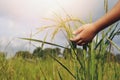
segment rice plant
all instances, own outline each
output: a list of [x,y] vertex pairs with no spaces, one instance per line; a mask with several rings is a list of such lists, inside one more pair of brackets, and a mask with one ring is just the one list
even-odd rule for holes
[[[77,45],[73,42],[70,41],[70,38],[74,37],[75,35],[72,34],[73,30],[77,29],[80,25],[83,25],[87,23],[91,23],[93,21],[91,20],[90,22],[86,22],[80,19],[70,16],[67,14],[66,13],[66,17],[62,17],[55,13],[55,17],[56,18],[52,19],[47,18],[47,20],[53,21],[55,23],[52,25],[44,26],[38,29],[40,30],[36,33],[38,33],[45,30],[45,29],[50,28],[54,28],[51,39],[54,39],[55,35],[60,31],[62,31],[64,36],[65,36],[67,41],[69,45],[70,46],[66,47],[59,45],[51,43],[44,41],[33,39],[26,38],[22,38],[22,39],[27,40],[29,40],[42,43],[51,45],[67,49],[71,48],[72,59],[74,63],[73,66],[74,72],[70,70],[69,69],[66,65],[61,62],[56,58],[50,55],[50,56],[62,66],[73,78],[75,80],[110,80],[119,80],[120,78],[119,71],[117,71],[117,69],[120,70],[118,67],[116,62],[112,63],[113,62],[110,62],[111,57],[110,59],[109,55],[111,54],[111,44],[113,44],[119,51],[120,49],[120,48],[116,46],[116,45],[112,40],[119,32],[120,28],[118,28],[118,23],[115,24],[110,27],[105,31],[100,32],[99,34],[100,34],[103,36],[100,38],[97,34],[96,39],[95,39],[90,43],[82,46],[82,56],[78,56],[79,54],[79,52],[77,50]],[[109,11],[108,10],[108,0],[104,0],[105,2],[104,6],[105,8],[105,12]],[[62,74],[60,70],[59,69],[58,73],[60,80],[62,80],[65,78],[60,74]],[[99,37],[99,41],[98,38],[98,36]],[[110,71],[111,69],[112,71],[112,72]]]
[[[72,33],[73,29],[74,25],[76,28],[80,26],[77,24],[83,25],[83,23],[81,23],[81,20],[72,18],[70,16],[66,18],[63,19],[57,15],[58,19],[57,19],[58,21],[55,20],[57,23],[50,27],[46,27],[46,26],[39,29],[39,30],[54,27],[55,29],[52,35],[52,40],[57,33],[57,32],[62,31],[63,33],[63,35],[65,35],[71,49],[72,59],[74,63],[73,65],[74,67],[72,68],[76,71],[75,72],[71,72],[65,65],[54,57],[52,55],[51,57],[56,61],[72,76],[76,80],[106,80],[106,77],[109,77],[109,71],[107,72],[106,71],[107,67],[110,70],[110,69],[114,69],[112,73],[110,75],[114,75],[114,77],[108,79],[111,80],[117,80],[119,79],[119,75],[117,71],[115,70],[119,67],[115,66],[116,62],[111,64],[111,62],[108,63],[108,61],[111,59],[109,58],[108,57],[110,53],[109,50],[110,48],[108,47],[112,44],[111,43],[115,45],[113,46],[116,46],[111,40],[115,37],[116,33],[120,32],[117,30],[116,32],[117,25],[119,24],[113,25],[116,27],[110,27],[107,32],[102,33],[103,36],[102,36],[100,40],[96,40],[91,43],[87,44],[88,45],[83,45],[83,52],[82,50],[83,56],[81,57],[78,56],[77,47],[74,43],[70,41],[70,38],[74,36]],[[55,44],[44,41],[33,39],[23,38],[21,39],[29,40],[37,42],[41,42],[42,43],[51,45],[63,48],[68,48],[70,47],[65,47]],[[60,79],[63,79],[60,72],[59,70],[58,72]],[[119,49],[118,46],[117,48]],[[71,25],[72,23],[72,27]],[[98,38],[98,35],[97,36]]]

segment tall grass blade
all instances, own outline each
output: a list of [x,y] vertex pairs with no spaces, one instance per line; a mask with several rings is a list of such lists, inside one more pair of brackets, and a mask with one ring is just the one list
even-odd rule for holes
[[60,64],[71,76],[75,79],[76,78],[74,74],[63,64],[57,59],[51,55],[49,56],[52,58]]
[[114,47],[120,51],[120,47],[117,46],[113,41],[108,38],[107,39],[110,43],[114,45]]
[[59,71],[58,72],[58,73],[60,80],[64,80],[63,79]]
[[[119,23],[117,23],[114,28],[114,30],[113,28],[108,38],[112,40],[116,35],[116,34],[119,30],[119,28],[117,32],[116,30],[117,28]],[[109,44],[107,39],[105,43],[105,44]]]
[[55,46],[63,48],[67,49],[69,49],[65,47],[60,45],[48,42],[40,40],[27,38],[19,38],[25,40],[30,40],[36,42],[42,43]]
[[[113,39],[115,37],[115,35],[117,35],[117,33],[119,33],[119,29],[116,31],[117,28],[119,23],[117,23],[114,28],[114,25],[109,28],[108,31],[105,33],[105,35],[102,37],[102,39],[100,39],[100,41],[95,45],[95,48],[94,48],[96,50],[100,44],[102,43],[102,41],[104,40],[104,38],[106,38],[106,36],[108,36],[108,38]],[[105,44],[109,45],[108,40],[105,41]],[[108,34],[111,34],[108,36]],[[116,32],[115,31],[116,31]]]
[[40,70],[43,75],[45,79],[46,80],[47,80],[47,77],[46,77],[44,72],[40,66]]

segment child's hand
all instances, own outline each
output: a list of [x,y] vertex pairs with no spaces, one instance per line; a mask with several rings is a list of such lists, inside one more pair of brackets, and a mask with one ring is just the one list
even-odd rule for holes
[[72,41],[79,45],[83,45],[88,43],[92,41],[92,40],[95,36],[97,33],[95,29],[96,26],[95,25],[91,23],[92,24],[86,24],[80,27],[80,28],[73,32],[74,36],[75,34],[76,36],[70,40]]

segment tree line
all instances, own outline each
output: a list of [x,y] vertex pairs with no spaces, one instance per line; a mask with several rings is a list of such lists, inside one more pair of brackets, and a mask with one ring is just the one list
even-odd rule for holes
[[[27,59],[40,58],[44,60],[48,58],[50,58],[50,56],[52,56],[58,58],[70,59],[73,58],[72,53],[72,49],[68,48],[69,49],[64,49],[61,53],[61,49],[59,48],[47,48],[43,49],[40,47],[38,47],[34,49],[32,53],[28,51],[20,51],[16,52],[15,56],[13,57],[15,58],[22,57],[23,59]],[[109,57],[110,60],[113,61],[115,60],[120,63],[120,54],[115,55],[112,53],[105,51],[107,52],[105,53],[110,55],[106,55],[106,59]],[[77,57],[82,58],[83,56],[83,50],[81,48],[77,48],[77,52],[76,50],[77,54],[76,53]],[[4,52],[0,52],[0,56],[1,56],[5,57],[5,53]],[[99,58],[101,56],[97,55],[96,58]]]

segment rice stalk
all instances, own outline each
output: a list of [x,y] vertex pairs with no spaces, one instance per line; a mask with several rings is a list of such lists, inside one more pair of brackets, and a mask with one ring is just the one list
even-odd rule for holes
[[104,7],[106,14],[108,11],[108,0],[104,0]]

